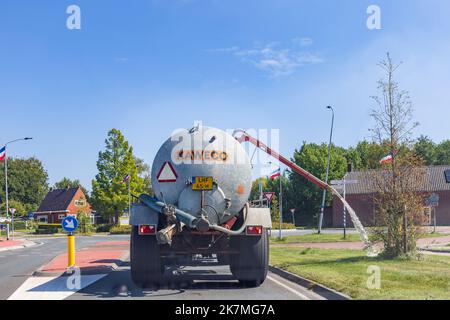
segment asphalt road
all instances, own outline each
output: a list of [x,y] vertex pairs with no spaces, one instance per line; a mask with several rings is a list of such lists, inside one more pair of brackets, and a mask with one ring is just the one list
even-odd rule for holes
[[[5,300],[29,277],[40,267],[51,260],[57,255],[66,252],[67,248],[67,241],[64,236],[59,238],[33,238],[32,241],[40,243],[38,245],[26,248],[16,250],[0,252],[0,300]],[[129,236],[105,236],[81,237],[76,238],[76,248],[78,249],[92,245],[97,242],[102,241],[129,240]]]
[[164,276],[164,284],[158,288],[140,289],[131,282],[129,263],[125,263],[121,268],[110,273],[104,278],[74,294],[69,299],[81,300],[102,299],[140,299],[163,300],[202,300],[206,299],[213,300],[317,300],[323,298],[307,289],[271,273],[263,285],[257,288],[246,288],[233,279],[228,266],[207,265],[167,270]]
[[[199,300],[203,299],[222,300],[298,300],[321,299],[321,297],[296,284],[270,273],[266,281],[260,288],[246,288],[233,279],[228,267],[209,264],[203,264],[198,266],[175,269],[167,269],[164,278],[164,285],[157,289],[151,288],[143,290],[135,286],[131,281],[129,261],[127,261],[116,270],[111,272],[93,284],[72,295],[68,299],[90,300],[107,299],[150,299]],[[0,300],[6,299],[31,276],[33,272],[56,256],[66,251],[66,238],[48,238],[32,239],[40,245],[17,250],[0,252]],[[77,249],[93,245],[97,242],[110,241],[119,241],[128,240],[130,236],[107,236],[77,237],[76,243]]]

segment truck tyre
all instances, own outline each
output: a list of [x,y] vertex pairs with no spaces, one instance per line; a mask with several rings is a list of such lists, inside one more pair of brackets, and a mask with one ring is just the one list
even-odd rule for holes
[[235,254],[231,256],[230,265],[230,269],[234,277],[239,280],[240,283],[248,287],[258,287],[264,282],[267,276],[268,270],[269,244],[268,237],[268,233],[265,228],[261,236],[243,236],[233,237],[230,244],[233,248],[238,250],[240,254]]
[[130,254],[131,276],[134,283],[138,286],[142,288],[153,286],[158,286],[162,279],[163,274],[159,246],[155,236],[140,236],[138,233],[138,226],[133,226],[132,229],[130,245]]

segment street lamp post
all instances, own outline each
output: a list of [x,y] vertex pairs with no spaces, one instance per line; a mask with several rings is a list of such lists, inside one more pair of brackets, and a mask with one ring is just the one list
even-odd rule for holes
[[[327,167],[326,172],[325,183],[328,183],[329,172],[330,168],[331,152],[331,148],[333,132],[334,122],[334,110],[332,106],[327,106],[327,109],[330,109],[332,112],[332,120],[331,124],[330,137],[328,149],[328,156]],[[324,188],[323,193],[320,215],[319,218],[318,231],[319,235],[321,232],[323,219],[325,204],[326,198],[326,194],[327,190],[325,189]]]
[[[33,138],[27,137],[26,138],[22,138],[14,140],[8,142],[4,145],[6,154],[5,159],[5,196],[6,202],[5,200],[6,208],[6,218],[8,221],[9,216],[9,204],[8,183],[8,174],[7,163],[8,159],[7,146],[15,142],[22,141],[30,140]],[[6,224],[6,232],[7,240],[9,240],[10,236],[10,227],[8,222]]]
[[281,172],[281,167],[280,170],[280,177],[279,179],[280,181],[279,205],[279,216],[280,214],[279,223],[279,238],[281,241],[282,237],[282,233],[283,215],[283,203],[282,205],[283,199],[282,180],[282,178],[284,175],[285,170]]

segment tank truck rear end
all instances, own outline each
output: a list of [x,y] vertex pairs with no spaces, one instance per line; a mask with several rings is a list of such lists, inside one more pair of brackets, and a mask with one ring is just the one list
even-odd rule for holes
[[163,274],[166,266],[179,266],[191,264],[196,257],[205,258],[215,256],[220,264],[229,265],[233,276],[242,283],[248,286],[258,286],[264,282],[268,271],[269,242],[268,233],[272,226],[269,207],[252,207],[248,201],[250,196],[252,175],[250,161],[243,147],[233,136],[221,130],[208,127],[198,126],[188,130],[182,130],[176,133],[163,144],[155,157],[152,168],[152,185],[155,197],[144,194],[139,196],[139,202],[131,207],[130,222],[132,226],[131,245],[131,272],[133,281],[141,287],[157,285],[163,280]]

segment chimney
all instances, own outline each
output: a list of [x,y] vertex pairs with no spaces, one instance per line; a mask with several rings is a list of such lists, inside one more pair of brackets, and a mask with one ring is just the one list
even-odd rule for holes
[[348,162],[347,167],[347,172],[350,173],[353,171],[352,168],[353,170],[352,166],[352,162]]

